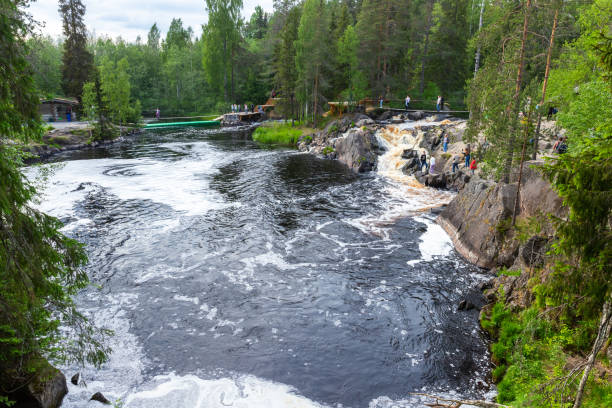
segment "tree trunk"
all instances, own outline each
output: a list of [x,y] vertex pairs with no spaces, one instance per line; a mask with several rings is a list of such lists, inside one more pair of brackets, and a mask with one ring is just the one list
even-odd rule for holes
[[433,7],[435,0],[429,0],[427,8],[427,20],[425,30],[425,38],[423,51],[421,61],[420,86],[420,92],[421,96],[423,95],[425,83],[425,68],[428,50],[430,32],[431,30],[432,21]]
[[606,300],[603,306],[602,315],[600,324],[597,336],[593,345],[592,351],[588,358],[586,366],[578,388],[573,408],[578,408],[581,406],[583,397],[584,389],[586,385],[590,372],[594,366],[595,360],[599,352],[607,340],[610,336],[612,325],[612,293],[610,293],[606,296]]
[[[227,61],[223,61],[224,66],[223,71],[224,79],[223,77],[224,85],[224,102],[228,103],[228,88],[227,67]],[[224,38],[223,43],[223,52],[224,60],[227,56],[227,39]]]
[[509,183],[514,153],[514,146],[516,139],[515,133],[517,126],[520,101],[520,95],[524,63],[525,48],[529,24],[529,15],[531,4],[531,0],[527,0],[524,16],[524,21],[521,44],[515,91],[513,99],[513,108],[510,119],[511,121],[510,133],[508,139],[507,149],[508,149],[504,165],[503,174],[503,182]]
[[534,141],[534,150],[532,156],[532,160],[536,160],[538,147],[541,122],[542,111],[545,100],[546,91],[550,68],[551,57],[554,43],[554,38],[558,20],[559,9],[557,8],[555,12],[549,45],[547,56],[547,59],[545,71],[545,75],[542,88],[542,95],[541,100],[539,105],[537,126]]
[[[479,43],[477,47],[477,49],[475,57],[475,64],[474,77],[476,77],[476,75],[479,69],[480,59],[480,54],[481,48]],[[479,21],[479,26],[478,30],[479,34],[482,28],[483,20],[483,16],[485,4],[485,0],[482,0],[481,5]]]
[[318,96],[319,68],[317,65],[315,73],[314,96],[313,113],[313,121],[314,127],[316,130],[317,125],[318,107]]
[[529,127],[531,115],[531,105],[529,108],[527,119],[525,126],[520,163],[517,189],[515,197],[514,207],[513,208],[512,225],[514,228],[516,219],[517,211],[519,204],[520,189],[522,178],[522,173],[524,161],[525,153],[527,142],[527,137],[529,133]]

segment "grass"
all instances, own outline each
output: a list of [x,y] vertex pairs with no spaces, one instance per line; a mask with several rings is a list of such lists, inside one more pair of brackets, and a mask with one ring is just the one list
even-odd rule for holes
[[302,135],[306,135],[313,132],[313,129],[302,127],[292,127],[290,123],[267,123],[257,128],[253,134],[253,140],[260,143],[267,144],[272,144],[288,146],[295,146]]

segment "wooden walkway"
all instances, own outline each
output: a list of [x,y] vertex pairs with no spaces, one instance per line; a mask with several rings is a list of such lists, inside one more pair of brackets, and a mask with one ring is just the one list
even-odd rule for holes
[[463,113],[469,113],[469,111],[451,110],[438,111],[436,110],[430,110],[410,109],[388,108],[383,107],[382,109],[384,110],[400,112],[418,112],[429,113],[442,114]]

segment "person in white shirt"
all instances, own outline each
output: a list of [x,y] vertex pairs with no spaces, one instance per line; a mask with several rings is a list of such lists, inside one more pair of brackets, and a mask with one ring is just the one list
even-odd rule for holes
[[406,110],[410,109],[409,108],[409,104],[411,99],[410,96],[406,96],[405,103]]
[[434,174],[434,170],[435,164],[436,162],[435,157],[431,156],[430,163],[430,165],[429,170],[430,174]]

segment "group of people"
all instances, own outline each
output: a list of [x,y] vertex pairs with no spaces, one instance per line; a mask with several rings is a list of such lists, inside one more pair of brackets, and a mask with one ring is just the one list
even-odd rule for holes
[[[477,168],[476,158],[472,157],[470,144],[467,144],[462,153],[464,157],[464,169],[470,169],[472,176]],[[435,170],[436,160],[434,156],[430,156],[428,163],[428,160],[426,151],[422,151],[422,153],[420,156],[420,171],[423,172],[423,167],[425,167],[425,170],[429,172],[429,174],[434,174]],[[460,157],[458,154],[453,157],[452,168],[452,172],[455,173],[459,169]],[[449,137],[445,135],[443,141],[443,149],[445,153],[448,149]]]
[[253,104],[249,107],[246,103],[242,108],[240,104],[233,104],[232,103],[231,108],[232,113],[247,112],[252,112],[254,108]]
[[[440,111],[444,109],[444,105],[445,101],[443,96],[438,96],[437,99],[436,103],[436,107],[437,111]],[[405,103],[405,108],[406,110],[410,109],[411,96],[407,95],[404,101]],[[379,106],[381,109],[383,108],[384,98],[385,97],[381,96],[379,98]]]

